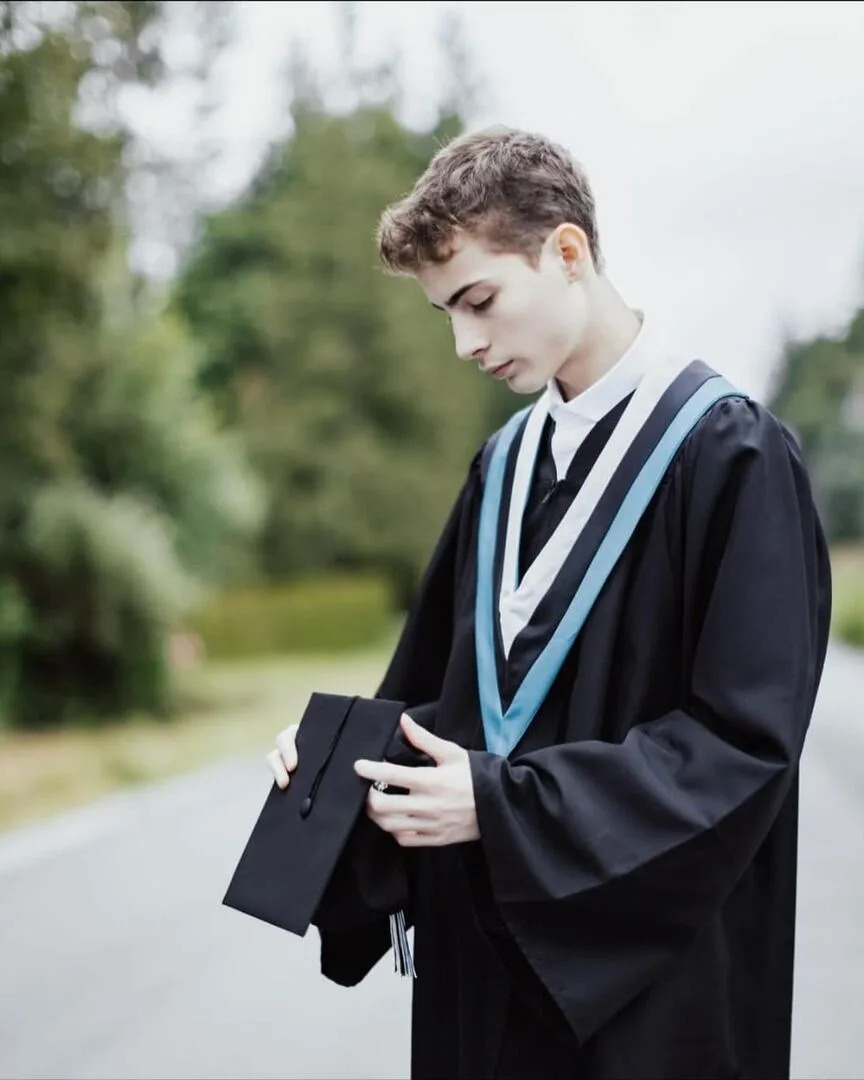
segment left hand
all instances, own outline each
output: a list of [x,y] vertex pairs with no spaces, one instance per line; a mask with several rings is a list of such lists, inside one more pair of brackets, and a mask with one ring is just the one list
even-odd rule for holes
[[476,813],[472,778],[468,752],[457,744],[437,737],[403,713],[400,721],[405,737],[413,746],[429,755],[436,763],[435,767],[407,767],[390,763],[361,760],[355,762],[355,771],[363,778],[407,789],[407,795],[390,794],[371,788],[367,796],[366,811],[372,821],[395,838],[402,847],[440,846],[475,840],[480,836]]

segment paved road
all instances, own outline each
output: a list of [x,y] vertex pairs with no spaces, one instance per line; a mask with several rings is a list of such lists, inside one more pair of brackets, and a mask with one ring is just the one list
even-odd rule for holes
[[[318,977],[315,931],[301,941],[219,905],[227,880],[269,785],[258,759],[227,764],[161,786],[111,799],[45,826],[17,831],[0,839],[0,1076],[7,1078],[329,1078],[398,1077],[407,1075],[409,987],[383,964],[360,989],[342,990]],[[864,949],[864,660],[848,650],[833,650],[803,768],[799,934],[793,1075],[800,1080],[864,1076],[864,1029],[861,1020]]]

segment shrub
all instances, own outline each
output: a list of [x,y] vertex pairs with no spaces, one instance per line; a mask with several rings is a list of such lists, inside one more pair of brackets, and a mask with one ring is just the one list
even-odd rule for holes
[[835,620],[834,634],[841,640],[851,645],[864,648],[864,596],[861,596],[859,610],[851,610],[841,611]]
[[837,638],[853,646],[864,647],[864,548],[849,546],[836,549],[832,554],[833,594],[832,630]]
[[332,576],[276,586],[262,585],[229,588],[214,596],[196,612],[190,626],[200,635],[207,658],[230,659],[282,653],[327,652],[360,648],[377,643],[392,627],[394,616],[389,589],[383,579],[367,577]]

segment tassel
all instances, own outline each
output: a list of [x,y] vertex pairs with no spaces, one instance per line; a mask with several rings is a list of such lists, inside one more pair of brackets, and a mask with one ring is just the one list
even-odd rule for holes
[[[407,933],[404,912],[401,908],[398,912],[389,915],[390,937],[394,955],[394,971],[401,976],[409,976],[416,979],[416,973]],[[388,785],[381,781],[375,781],[372,786],[377,790],[385,793],[388,789]]]
[[394,971],[401,976],[409,976],[416,979],[416,971],[407,935],[404,912],[401,910],[389,916],[391,941],[394,953]]

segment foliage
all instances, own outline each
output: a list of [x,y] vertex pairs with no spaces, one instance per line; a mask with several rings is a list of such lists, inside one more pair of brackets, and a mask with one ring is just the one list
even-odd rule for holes
[[[134,244],[157,246],[170,229],[178,257],[187,249],[186,228],[207,139],[198,131],[174,161],[136,136],[128,116],[172,76],[166,46],[173,18],[196,43],[177,79],[202,85],[227,39],[230,6],[207,0],[178,6],[149,0],[77,0],[59,5],[0,0],[0,307],[4,319],[0,345],[0,446],[5,472],[0,497],[0,717],[32,727],[167,710],[171,701],[165,637],[205,603],[212,585],[328,572],[365,573],[377,586],[359,584],[326,615],[328,600],[314,599],[325,630],[295,605],[291,635],[274,615],[273,632],[294,647],[298,625],[332,640],[334,624],[353,641],[387,617],[391,587],[405,603],[477,445],[513,404],[453,360],[449,331],[412,284],[387,279],[376,267],[373,234],[382,207],[410,186],[440,142],[461,128],[459,109],[475,94],[469,58],[452,19],[442,34],[450,72],[436,121],[416,132],[400,122],[396,66],[389,61],[362,71],[353,54],[355,8],[339,4],[344,50],[341,108],[298,53],[290,62],[292,130],[276,144],[243,199],[204,220],[199,243],[169,305],[129,268],[148,262]],[[191,94],[205,111],[213,104],[204,91]]]
[[864,536],[864,309],[860,309],[843,333],[833,338],[821,336],[809,341],[786,341],[771,396],[771,408],[794,429],[809,463],[816,496],[829,537],[836,542],[852,540]]
[[857,647],[864,647],[864,546],[858,545],[847,546],[842,544],[832,554],[833,589],[834,599],[832,614],[832,630],[839,639]]
[[136,299],[139,289],[126,268],[123,222],[127,137],[107,106],[123,82],[154,79],[161,67],[151,32],[161,9],[155,3],[105,3],[50,5],[6,3],[0,7],[0,209],[5,223],[0,239],[0,383],[0,451],[5,466],[0,495],[0,705],[8,721],[34,726],[164,707],[167,693],[164,640],[167,630],[196,599],[204,583],[224,569],[233,539],[256,521],[256,495],[234,440],[222,434],[197,388],[198,356],[180,324]]
[[271,153],[244,200],[207,219],[200,242],[176,287],[176,302],[208,357],[201,378],[226,418],[240,427],[269,495],[267,520],[261,535],[258,561],[264,574],[274,579],[328,569],[384,571],[403,604],[412,592],[473,454],[498,421],[515,407],[507,392],[456,361],[446,319],[432,310],[415,283],[386,277],[377,266],[373,235],[383,207],[409,189],[441,142],[460,128],[460,118],[445,110],[430,130],[415,132],[401,123],[393,100],[359,100],[345,112],[329,111],[302,57],[294,67],[293,130]]
[[389,589],[383,580],[352,575],[306,580],[292,584],[236,587],[219,592],[195,613],[189,623],[200,636],[206,656],[211,659],[232,659],[290,653],[333,652],[375,645],[391,629],[394,617]]

